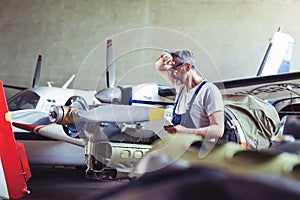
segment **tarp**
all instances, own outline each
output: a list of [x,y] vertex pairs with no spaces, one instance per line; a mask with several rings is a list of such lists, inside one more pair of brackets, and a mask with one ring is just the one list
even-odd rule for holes
[[271,137],[277,135],[278,131],[280,127],[280,119],[278,114],[276,110],[273,106],[266,102],[260,99],[250,95],[227,95],[223,97],[225,106],[232,112],[240,123],[246,139],[248,149],[258,149],[267,148],[271,145],[270,141]]

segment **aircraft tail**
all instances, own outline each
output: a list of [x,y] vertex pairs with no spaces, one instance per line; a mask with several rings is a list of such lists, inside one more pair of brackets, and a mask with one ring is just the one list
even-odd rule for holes
[[292,36],[288,34],[284,33],[281,32],[279,27],[278,32],[274,33],[273,37],[272,37],[259,69],[257,76],[273,75],[276,74],[288,72],[290,71],[290,64],[292,55],[294,40]]
[[4,93],[3,85],[0,80],[0,199],[19,199],[29,192],[27,188],[26,182],[31,176],[31,174],[24,147],[22,143],[16,142],[13,134],[12,129],[10,122],[6,121],[5,115],[8,111]]
[[[38,57],[35,70],[34,76],[32,84],[32,88],[34,88],[39,87],[40,83],[40,77],[41,67],[42,59],[42,55],[38,55]],[[28,87],[18,86],[13,85],[3,84],[4,87],[13,89],[22,90],[28,89]]]
[[37,63],[36,66],[33,80],[32,87],[34,88],[39,87],[40,81],[41,64],[42,62],[42,55],[38,55]]

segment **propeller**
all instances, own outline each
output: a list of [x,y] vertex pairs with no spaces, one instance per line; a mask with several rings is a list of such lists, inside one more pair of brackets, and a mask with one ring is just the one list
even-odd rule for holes
[[110,88],[114,87],[115,83],[115,69],[114,56],[112,44],[112,39],[108,39],[107,41],[106,58],[106,73],[107,87]]
[[101,90],[96,93],[95,96],[100,102],[107,103],[112,103],[115,101],[120,102],[122,98],[122,94],[120,89],[119,87],[115,87],[115,66],[113,48],[112,43],[112,39],[108,39],[107,41],[106,56],[106,76],[107,88]]

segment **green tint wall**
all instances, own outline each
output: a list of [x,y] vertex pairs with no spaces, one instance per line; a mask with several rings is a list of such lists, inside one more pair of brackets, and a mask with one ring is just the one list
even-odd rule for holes
[[[281,27],[283,32],[291,34],[295,40],[292,62],[292,71],[300,70],[300,46],[298,42],[300,38],[300,31],[298,19],[300,18],[300,2],[295,0],[249,0],[221,1],[177,0],[171,1],[149,0],[142,1],[134,0],[45,0],[41,1],[37,0],[0,0],[0,78],[4,83],[11,84],[30,86],[32,81],[37,55],[41,53],[44,57],[41,78],[41,84],[46,85],[49,80],[60,87],[72,74],[76,74],[78,70],[91,50],[111,36],[134,28],[153,27],[159,27],[177,31],[186,35],[202,45],[219,71],[221,77],[208,76],[209,80],[239,78],[255,75],[268,45],[269,40],[278,27]],[[117,63],[117,79],[123,79],[122,84],[140,83],[152,81],[165,83],[156,75],[150,62],[155,60],[155,54],[150,56],[143,54],[136,59],[144,60],[149,64],[142,70],[133,71],[125,79],[122,75],[131,64],[133,58]],[[88,89],[89,85],[81,84],[82,88]],[[101,74],[92,74],[97,77]],[[141,42],[137,39],[133,42]]]

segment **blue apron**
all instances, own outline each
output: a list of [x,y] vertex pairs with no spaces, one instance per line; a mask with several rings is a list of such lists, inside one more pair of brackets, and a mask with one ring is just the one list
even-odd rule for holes
[[174,105],[172,117],[172,122],[174,126],[178,125],[178,124],[182,125],[186,127],[193,128],[195,128],[195,125],[194,125],[192,120],[190,114],[191,107],[195,99],[195,98],[198,94],[203,85],[208,81],[205,80],[203,81],[202,81],[200,85],[199,85],[189,103],[189,106],[185,113],[180,115],[175,113],[176,108],[181,95],[184,89],[184,88],[181,90],[176,101]]

